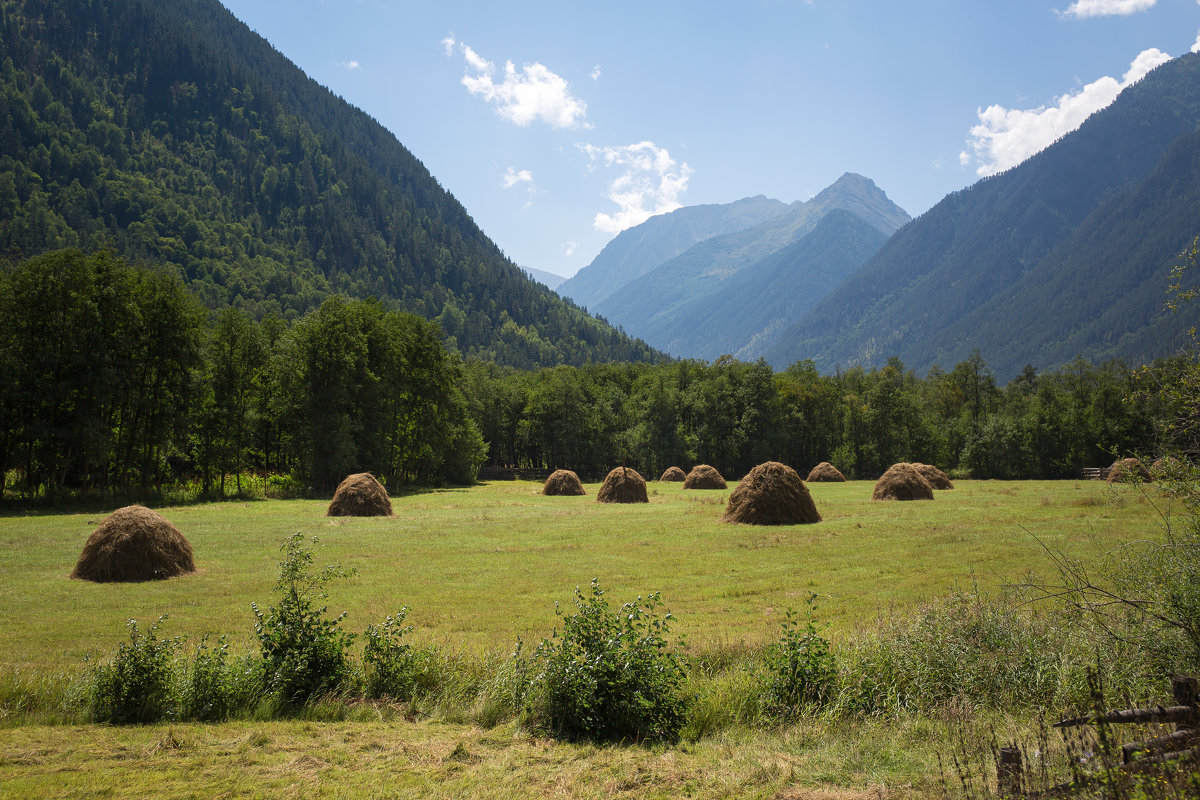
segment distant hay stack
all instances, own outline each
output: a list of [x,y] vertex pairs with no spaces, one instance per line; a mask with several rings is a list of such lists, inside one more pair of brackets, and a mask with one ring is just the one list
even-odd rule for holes
[[660,482],[681,482],[686,480],[686,474],[681,468],[676,466],[672,466],[665,471],[660,478]]
[[718,490],[728,488],[725,480],[715,468],[709,465],[702,464],[694,467],[687,475],[683,485],[683,489],[697,489]]
[[781,463],[772,461],[761,464],[752,469],[736,486],[730,496],[722,522],[764,525],[787,525],[817,523],[822,519],[807,488],[793,469]]
[[846,482],[844,474],[829,462],[821,462],[811,470],[805,482]]
[[1140,459],[1130,457],[1115,461],[1110,468],[1107,479],[1107,483],[1132,483],[1149,482],[1153,480],[1153,476]]
[[871,500],[892,500],[905,501],[934,499],[933,489],[931,485],[913,465],[908,463],[897,463],[889,468],[876,483]]
[[576,473],[570,470],[558,469],[553,472],[544,483],[542,494],[549,496],[581,496],[586,494],[581,482]]
[[86,542],[70,577],[95,582],[135,582],[164,579],[195,572],[192,546],[176,527],[156,512],[139,505],[132,505],[117,510],[100,522]]
[[638,472],[632,469],[622,466],[613,469],[606,477],[597,493],[596,501],[606,503],[648,503],[646,482]]
[[1149,469],[1151,474],[1155,480],[1160,480],[1168,477],[1173,478],[1180,477],[1183,472],[1183,462],[1176,458],[1168,455],[1160,457],[1153,462]]
[[937,467],[932,465],[919,463],[913,463],[912,465],[929,483],[934,490],[952,490],[954,486],[948,475]]
[[393,512],[388,493],[381,483],[370,473],[356,473],[348,476],[340,483],[335,492],[327,511],[327,516],[391,516]]

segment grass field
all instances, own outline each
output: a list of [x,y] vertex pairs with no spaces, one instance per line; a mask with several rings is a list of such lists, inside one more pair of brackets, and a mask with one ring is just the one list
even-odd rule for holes
[[[251,603],[270,604],[283,538],[297,531],[320,538],[318,563],[339,562],[357,573],[330,586],[329,607],[355,632],[408,604],[415,640],[472,657],[509,652],[519,635],[532,644],[553,630],[555,602],[571,610],[572,591],[596,577],[616,604],[659,589],[692,653],[759,645],[777,637],[784,608],[802,609],[809,592],[821,593],[819,616],[835,646],[880,618],[965,586],[996,592],[1006,583],[1051,570],[1041,543],[1092,559],[1125,542],[1160,535],[1159,501],[1135,488],[1090,482],[961,482],[929,503],[872,503],[870,483],[813,484],[822,524],[772,529],[719,523],[728,492],[685,492],[676,484],[652,484],[649,505],[615,506],[594,503],[595,485],[581,498],[541,497],[538,483],[508,482],[395,497],[390,519],[330,519],[322,501],[235,502],[158,509],[183,531],[194,547],[199,574],[164,582],[99,586],[67,578],[86,538],[105,512],[0,516],[0,673],[19,678],[82,674],[87,659],[107,658],[127,635],[127,617],[147,625],[168,612],[163,635],[228,634],[236,651],[254,649]],[[405,709],[363,705],[331,715],[335,719],[123,727],[19,724],[19,710],[0,707],[0,797],[145,797],[439,798],[444,797],[750,797],[836,800],[925,797],[940,791],[938,757],[971,726],[977,733],[985,727],[1034,724],[948,712],[941,718],[809,719],[777,729],[735,728],[669,747],[571,745],[535,737],[508,721],[486,730],[460,712],[406,719]]]
[[529,643],[551,633],[556,602],[570,608],[573,590],[595,578],[617,604],[659,590],[692,648],[772,640],[785,607],[802,608],[809,592],[821,593],[819,615],[834,639],[872,624],[881,611],[913,604],[963,586],[988,590],[1050,567],[1038,541],[1081,557],[1093,557],[1125,541],[1155,535],[1161,525],[1155,508],[1138,489],[1092,482],[961,482],[931,502],[872,502],[866,481],[811,486],[823,522],[809,526],[761,527],[719,523],[728,491],[683,491],[678,484],[651,484],[650,504],[612,505],[594,503],[595,485],[582,497],[542,497],[537,483],[508,482],[395,497],[393,518],[327,518],[323,501],[254,501],[159,508],[192,542],[199,574],[159,583],[93,584],[67,578],[84,542],[105,512],[0,517],[0,666],[22,670],[69,670],[113,651],[131,617],[146,625],[168,612],[164,635],[230,635],[236,649],[253,647],[252,603],[270,604],[284,537],[297,531],[320,538],[318,563],[339,562],[357,573],[330,586],[329,610],[348,612],[346,626],[357,631],[408,604],[415,639],[466,652],[509,651],[519,635]]

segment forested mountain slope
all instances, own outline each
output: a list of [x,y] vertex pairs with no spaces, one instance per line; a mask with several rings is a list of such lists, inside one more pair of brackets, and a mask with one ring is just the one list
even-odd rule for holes
[[310,79],[213,0],[0,0],[0,259],[12,262],[61,247],[110,248],[137,262],[173,266],[210,308],[235,305],[259,316],[274,311],[293,318],[332,293],[381,297],[391,306],[437,320],[462,352],[520,366],[652,358],[655,354],[526,278],[477,227],[464,209],[385,128]]
[[[719,318],[707,319],[694,316],[699,309],[710,309],[723,303],[732,278],[747,269],[750,275],[781,277],[776,264],[757,271],[750,269],[813,234],[825,217],[837,209],[851,214],[886,237],[910,220],[869,178],[847,173],[809,201],[793,203],[786,212],[746,230],[707,239],[631,282],[594,309],[635,335],[679,355],[716,357],[714,342],[695,340],[697,326],[718,327],[725,323]],[[791,274],[778,291],[791,291],[803,287],[806,308],[835,286],[849,271],[841,256],[827,268],[820,260],[809,263],[791,262]],[[763,319],[742,318],[737,327],[751,337],[758,331],[786,327],[795,317],[781,321],[767,314]],[[806,249],[811,254],[828,253],[837,248],[820,245]],[[724,350],[730,353],[744,348],[745,339]],[[857,246],[846,242],[847,253],[859,250]],[[837,279],[831,281],[822,276],[827,272]]]
[[1081,354],[1094,359],[1113,356],[1139,360],[1172,353],[1187,322],[1162,311],[1170,265],[1200,231],[1196,165],[1200,119],[1200,54],[1189,54],[1157,68],[1073,133],[1019,166],[949,196],[889,240],[859,271],[805,315],[767,355],[776,367],[811,357],[824,371],[857,363],[876,365],[895,355],[917,370],[956,363],[978,349],[1001,378],[1012,377],[1027,363],[1050,369]]
[[621,232],[585,267],[559,287],[560,294],[570,297],[583,307],[594,307],[623,286],[703,240],[746,229],[784,213],[789,207],[784,203],[760,195],[727,204],[711,204],[683,207],[669,213],[654,216],[638,225]]

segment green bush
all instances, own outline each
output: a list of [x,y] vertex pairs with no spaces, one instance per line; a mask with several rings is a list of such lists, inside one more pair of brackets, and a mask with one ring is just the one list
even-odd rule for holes
[[343,690],[352,674],[349,651],[354,635],[339,628],[345,612],[332,619],[326,618],[327,607],[314,605],[325,597],[324,587],[331,580],[350,576],[337,565],[329,565],[312,572],[313,550],[305,546],[303,535],[296,533],[286,539],[281,549],[285,554],[275,591],[279,596],[279,603],[264,614],[255,603],[252,607],[256,618],[255,632],[259,639],[267,689],[286,705],[302,704],[317,696]]
[[182,720],[219,721],[245,712],[253,707],[263,695],[263,672],[260,660],[248,655],[234,659],[229,656],[227,639],[221,635],[216,646],[210,646],[206,636],[197,646],[190,665],[185,665],[179,703],[179,715]]
[[375,698],[388,697],[397,700],[412,700],[421,688],[428,688],[428,664],[424,654],[402,640],[412,630],[412,626],[403,625],[409,611],[408,607],[403,607],[394,617],[389,615],[381,626],[370,625],[364,633],[365,643],[363,658],[367,696]]
[[576,613],[563,617],[562,632],[542,641],[532,657],[536,674],[523,701],[528,720],[558,736],[570,739],[621,740],[677,740],[686,716],[687,704],[682,689],[686,671],[667,639],[671,615],[658,616],[661,600],[657,592],[613,610],[604,598],[596,580],[592,580],[590,597],[575,589]]
[[173,694],[174,658],[181,641],[177,638],[161,639],[157,637],[158,629],[168,615],[164,615],[146,632],[140,631],[134,618],[127,621],[131,641],[120,644],[113,659],[96,666],[91,674],[89,705],[92,718],[98,722],[121,724],[152,722],[172,716],[176,712]]
[[804,629],[800,627],[796,612],[791,609],[786,610],[781,636],[767,651],[767,680],[764,694],[766,707],[778,716],[791,717],[799,713],[804,706],[819,705],[827,700],[833,688],[836,675],[835,664],[828,640],[818,634],[814,616],[818,594],[812,593],[808,599],[807,621]]

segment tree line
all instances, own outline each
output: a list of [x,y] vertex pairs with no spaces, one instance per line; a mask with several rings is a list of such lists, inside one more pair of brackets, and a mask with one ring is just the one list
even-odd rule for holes
[[120,496],[142,494],[187,481],[197,481],[203,494],[223,494],[248,471],[287,476],[302,490],[328,491],[349,472],[371,471],[391,485],[472,482],[486,450],[461,393],[462,369],[458,356],[445,348],[439,326],[414,315],[385,309],[380,303],[332,297],[291,324],[274,314],[257,321],[238,308],[209,313],[173,274],[130,266],[112,253],[65,250],[39,256],[0,274],[0,436],[0,466],[10,484],[27,497],[84,493]]

